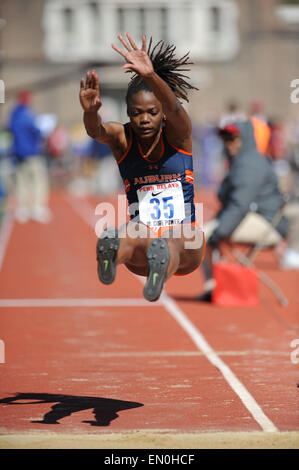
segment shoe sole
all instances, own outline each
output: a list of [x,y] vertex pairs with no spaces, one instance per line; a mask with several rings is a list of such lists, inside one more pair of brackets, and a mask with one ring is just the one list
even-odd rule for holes
[[103,233],[97,242],[97,248],[98,276],[100,281],[105,284],[110,284],[114,281],[116,274],[117,259],[117,255],[119,247],[119,240],[117,230],[113,228],[110,228],[103,232]]
[[167,275],[167,271],[170,257],[167,243],[164,239],[153,240],[147,251],[148,267],[148,274],[146,282],[144,288],[143,294],[146,299],[151,302],[156,300],[160,297]]

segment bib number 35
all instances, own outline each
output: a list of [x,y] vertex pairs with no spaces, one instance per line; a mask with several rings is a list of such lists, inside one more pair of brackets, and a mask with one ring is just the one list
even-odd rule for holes
[[[166,196],[168,197],[163,197],[162,200],[157,198],[153,198],[149,201],[152,206],[153,210],[150,215],[153,220],[158,220],[162,217],[161,216],[167,219],[171,219],[174,217],[174,213],[173,196]],[[163,213],[160,213],[162,209]],[[162,208],[161,205],[161,201],[162,203]]]

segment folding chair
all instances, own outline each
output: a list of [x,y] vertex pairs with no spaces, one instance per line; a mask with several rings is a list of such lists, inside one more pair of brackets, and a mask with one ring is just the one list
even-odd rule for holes
[[267,236],[273,228],[276,228],[283,215],[284,210],[285,206],[290,198],[289,194],[283,197],[283,202],[281,206],[278,211],[273,218],[270,225],[259,242],[251,246],[247,253],[243,253],[240,249],[232,248],[231,252],[233,259],[237,261],[240,264],[247,267],[256,269],[257,275],[260,281],[264,283],[273,293],[279,302],[283,306],[287,306],[289,302],[287,298],[278,285],[271,278],[258,268],[254,265],[254,261],[258,254],[262,249],[266,249],[270,248],[265,242]]

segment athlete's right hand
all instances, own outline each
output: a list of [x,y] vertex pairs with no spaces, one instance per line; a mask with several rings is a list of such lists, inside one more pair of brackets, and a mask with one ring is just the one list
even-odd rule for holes
[[93,69],[92,72],[87,71],[86,75],[86,79],[84,82],[84,78],[81,78],[80,85],[80,94],[79,94],[81,106],[85,112],[97,112],[101,105],[101,101],[99,85],[99,79],[97,74]]

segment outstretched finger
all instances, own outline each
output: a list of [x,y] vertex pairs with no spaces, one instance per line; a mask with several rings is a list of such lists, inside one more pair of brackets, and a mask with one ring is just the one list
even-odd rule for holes
[[127,50],[128,52],[132,52],[131,48],[130,47],[123,37],[122,36],[121,34],[118,34],[118,38],[122,43]]
[[84,78],[81,78],[80,83],[80,90],[84,90]]
[[94,89],[95,89],[95,84],[96,78],[95,74],[96,74],[95,70],[92,70],[91,75],[91,88]]
[[142,39],[142,51],[146,52],[146,36],[147,35],[143,34]]
[[111,44],[111,47],[117,52],[125,58],[126,58],[126,53],[125,53],[115,45],[113,44]]
[[97,73],[95,73],[94,76],[94,87],[98,92],[99,90],[99,78]]
[[91,88],[90,87],[90,71],[87,71],[86,76],[86,80],[85,89]]
[[138,49],[130,34],[127,32],[126,35],[131,45],[134,50],[138,50]]

